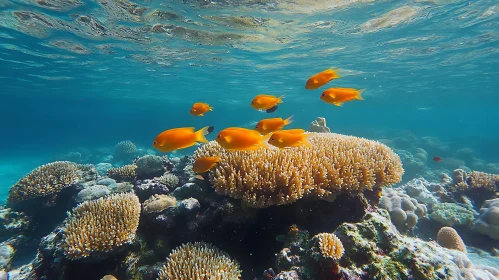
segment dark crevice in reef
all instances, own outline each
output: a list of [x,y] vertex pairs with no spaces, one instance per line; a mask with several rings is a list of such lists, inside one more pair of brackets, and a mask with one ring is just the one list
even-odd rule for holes
[[[306,229],[312,234],[323,232],[331,232],[343,222],[357,222],[365,215],[366,205],[362,195],[354,196],[344,194],[338,196],[335,201],[331,202],[319,200],[310,200],[304,199],[292,204],[280,206],[273,206],[263,209],[239,208],[242,202],[228,198],[223,198],[235,204],[237,208],[251,218],[243,222],[236,223],[227,221],[223,211],[211,206],[199,209],[198,216],[211,212],[209,223],[193,222],[188,218],[179,216],[175,221],[170,221],[175,224],[169,230],[143,219],[139,231],[148,249],[154,251],[154,257],[149,258],[146,264],[151,265],[157,262],[164,262],[171,250],[187,242],[204,241],[212,244],[226,252],[233,258],[237,260],[241,266],[243,279],[253,279],[261,276],[264,270],[275,266],[275,254],[281,250],[283,245],[275,240],[277,236],[287,234],[291,225],[295,224],[301,229]],[[169,240],[168,244],[163,243],[165,239]],[[201,203],[201,205],[211,205],[208,203]]]

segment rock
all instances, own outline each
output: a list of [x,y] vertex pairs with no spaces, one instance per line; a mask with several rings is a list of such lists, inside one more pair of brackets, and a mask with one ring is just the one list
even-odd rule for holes
[[142,202],[143,201],[155,194],[167,194],[169,193],[169,189],[166,185],[162,184],[159,180],[155,178],[156,179],[137,180],[135,183],[133,188],[136,194],[139,198]]
[[[439,202],[437,198],[427,189],[431,184],[423,178],[418,178],[412,180],[400,187],[406,194],[415,199],[420,203],[428,204],[432,205]],[[433,185],[431,188],[435,188]]]
[[113,165],[109,163],[98,163],[96,166],[96,168],[100,176],[104,176],[106,175],[108,170],[114,167],[113,166]]
[[97,183],[99,185],[109,186],[117,184],[116,183],[116,181],[114,179],[110,178],[105,178],[98,180]]
[[499,198],[487,200],[481,208],[480,210],[480,214],[477,220],[474,222],[473,229],[476,232],[478,232],[488,236],[494,239],[499,240]]
[[27,216],[21,212],[16,212],[9,208],[0,208],[0,241],[4,241],[10,238],[21,234],[28,229],[29,225],[29,221]]
[[15,246],[18,242],[14,239],[11,239],[0,243],[0,269],[5,269],[10,270],[11,263],[13,258],[16,251]]
[[141,180],[146,179],[151,179],[155,177],[159,177],[165,173],[166,169],[163,164],[165,160],[161,157],[152,155],[148,155],[141,157],[134,162],[137,166],[137,178]]
[[201,206],[198,200],[194,198],[190,198],[186,199],[183,199],[181,203],[182,207],[188,211],[194,211],[200,208]]
[[326,123],[326,119],[322,117],[317,117],[317,119],[311,122],[308,131],[312,132],[325,133],[330,133],[330,129],[327,127]]
[[79,202],[96,199],[110,194],[111,192],[108,188],[107,186],[101,185],[95,185],[86,188],[82,190],[77,194],[76,201]]
[[176,197],[178,199],[182,199],[201,195],[205,191],[202,187],[195,183],[185,183],[183,186],[176,189],[172,192],[172,195]]

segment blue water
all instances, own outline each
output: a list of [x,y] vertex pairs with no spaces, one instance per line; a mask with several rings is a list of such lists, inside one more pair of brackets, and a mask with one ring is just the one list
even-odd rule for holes
[[[270,116],[250,108],[249,103],[256,94],[265,93],[285,96],[284,103],[272,117],[295,117],[292,126],[305,128],[318,116],[325,117],[332,131],[374,139],[391,138],[409,133],[418,136],[433,136],[450,143],[453,150],[465,147],[473,148],[476,156],[489,163],[499,162],[499,95],[498,5],[495,0],[433,2],[389,1],[358,3],[351,1],[322,1],[326,3],[353,3],[339,7],[314,6],[303,0],[292,6],[290,1],[270,2],[265,5],[249,4],[249,1],[219,2],[206,6],[194,1],[189,2],[135,1],[148,10],[139,18],[122,11],[107,9],[93,1],[80,6],[60,10],[49,9],[20,0],[0,3],[0,165],[0,200],[4,199],[8,189],[15,181],[40,164],[51,161],[58,155],[81,149],[113,148],[117,142],[128,139],[148,149],[157,133],[172,127],[213,125],[217,131],[229,126],[252,127],[257,120]],[[322,89],[311,91],[303,89],[308,77],[329,67],[342,69],[342,77],[327,86],[366,88],[365,100],[347,103],[341,108],[323,102],[318,98]],[[224,32],[248,37],[219,40],[196,39],[195,32],[187,37],[177,33],[155,33],[148,30],[156,23],[171,24],[209,33],[213,37]],[[367,30],[364,26],[368,22],[404,5],[416,13],[390,27]],[[205,18],[211,15],[252,16],[268,20],[260,27],[225,26]],[[201,119],[187,114],[193,102],[208,102],[215,110]],[[155,8],[176,12],[181,18],[171,21],[155,19],[148,16]],[[76,19],[81,15],[93,15],[106,31],[91,30]],[[44,19],[21,20],[13,14],[19,11],[33,12]],[[60,41],[83,47],[71,50],[62,49]]]

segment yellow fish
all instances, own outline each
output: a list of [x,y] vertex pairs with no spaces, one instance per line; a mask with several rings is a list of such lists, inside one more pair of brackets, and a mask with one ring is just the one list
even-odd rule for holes
[[364,100],[361,95],[364,91],[364,89],[356,90],[358,89],[350,88],[329,88],[323,92],[320,98],[322,100],[328,103],[333,104],[336,106],[342,106],[343,103],[346,102],[354,100]]
[[310,145],[307,140],[312,134],[306,134],[304,129],[292,129],[290,130],[281,130],[273,133],[269,139],[268,143],[272,145],[282,149],[282,148],[297,147],[304,145],[309,147]]
[[194,115],[195,116],[204,116],[205,113],[213,110],[213,107],[206,103],[199,102],[194,104],[193,105],[190,110],[190,114]]
[[335,79],[341,78],[340,77],[339,73],[338,75],[339,69],[334,69],[336,70],[330,69],[328,69],[321,72],[310,77],[307,81],[305,87],[307,89],[316,89],[326,84]]
[[162,152],[169,152],[184,148],[190,147],[199,142],[207,143],[208,141],[204,136],[210,133],[214,130],[213,126],[207,126],[197,131],[194,130],[194,127],[187,127],[170,129],[162,132],[155,139],[152,146]]
[[283,103],[282,99],[283,97],[284,96],[275,97],[277,96],[261,94],[259,95],[258,95],[252,100],[251,105],[254,108],[258,110],[265,111],[269,113],[276,111],[278,106],[277,104]]
[[223,130],[218,134],[216,140],[220,146],[227,150],[254,150],[263,147],[267,148],[264,140],[269,137],[262,136],[258,131],[254,130],[236,127],[231,127]]
[[292,122],[291,118],[293,117],[291,116],[284,120],[281,118],[274,118],[264,119],[258,122],[255,127],[254,129],[259,132],[263,135],[280,130],[285,126],[291,123]]
[[221,160],[219,156],[214,156],[216,157],[202,157],[197,159],[194,163],[192,168],[194,172],[200,174],[200,173],[204,173],[216,166]]

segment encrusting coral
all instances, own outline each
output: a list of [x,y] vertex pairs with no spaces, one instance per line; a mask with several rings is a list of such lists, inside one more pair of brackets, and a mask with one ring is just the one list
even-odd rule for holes
[[144,201],[143,205],[144,209],[144,213],[155,213],[160,212],[170,207],[175,206],[177,202],[176,198],[171,196],[159,194],[155,194],[145,201]]
[[360,192],[390,185],[400,182],[404,171],[399,157],[387,146],[378,142],[356,137],[329,133],[313,133],[309,140],[311,147],[299,147],[288,149],[261,149],[249,151],[226,151],[213,141],[202,146],[194,153],[194,159],[206,156],[220,156],[222,162],[210,171],[213,186],[218,193],[242,200],[252,206],[261,208],[273,205],[280,205],[292,203],[306,196],[325,198],[339,192]]
[[64,227],[65,232],[63,246],[64,253],[68,259],[80,259],[89,257],[94,253],[107,253],[116,249],[125,244],[130,243],[134,240],[139,221],[141,209],[138,197],[132,193],[126,193],[124,194],[118,194],[95,200],[85,202],[76,207],[69,216]]
[[131,165],[126,165],[122,167],[114,168],[109,169],[107,172],[107,176],[118,181],[134,181],[137,175],[137,165],[133,164],[129,164]]
[[499,240],[499,198],[495,198],[497,199],[486,200],[480,210],[480,215],[477,220],[474,221],[473,230],[480,233],[487,235],[494,239]]
[[58,193],[63,189],[73,184],[78,180],[81,179],[82,173],[77,164],[65,161],[60,161],[58,162],[54,162],[38,167],[22,178],[13,186],[9,189],[8,204],[17,203],[23,201]]
[[464,253],[466,253],[466,247],[463,241],[459,235],[456,231],[456,230],[450,227],[442,227],[437,234],[437,241],[439,245],[446,248],[460,251]]
[[406,232],[412,229],[417,225],[419,218],[426,216],[427,212],[426,205],[418,203],[416,199],[410,197],[406,194],[394,189],[389,188],[385,188],[383,191],[383,195],[380,201],[379,207],[386,209],[389,213],[391,218],[392,223],[396,226],[398,230],[402,232]]
[[239,280],[241,273],[238,263],[230,258],[227,254],[210,244],[202,242],[197,242],[193,243],[187,243],[180,246],[172,251],[168,258],[165,266],[160,270],[158,280],[171,280],[198,279],[221,280]]

